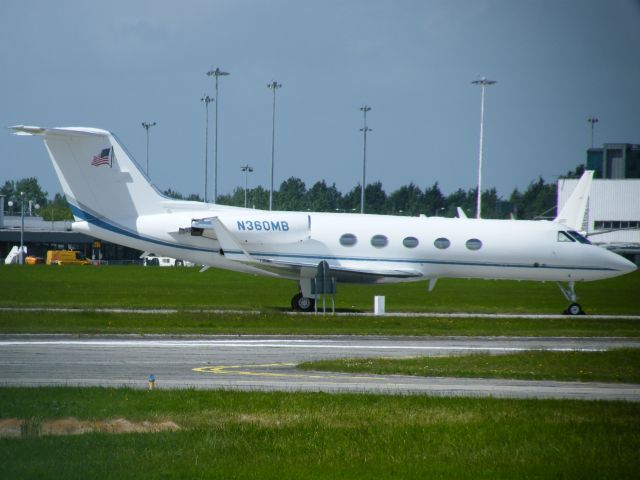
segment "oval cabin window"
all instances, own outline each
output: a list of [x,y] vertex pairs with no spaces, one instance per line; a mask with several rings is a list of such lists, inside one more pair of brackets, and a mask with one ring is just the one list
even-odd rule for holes
[[357,242],[357,238],[354,234],[346,233],[341,236],[339,240],[339,243],[344,246],[352,246],[356,244]]
[[445,249],[449,248],[450,244],[450,241],[446,238],[440,237],[442,238],[437,238],[434,242],[434,246],[439,249]]
[[371,245],[377,248],[382,248],[388,245],[388,239],[386,236],[382,235],[376,235],[371,238]]
[[403,239],[403,245],[407,248],[414,248],[418,246],[419,242],[417,238],[413,237],[407,237]]
[[466,247],[470,250],[479,250],[482,246],[482,242],[478,239],[473,238],[475,239],[468,239],[466,243]]

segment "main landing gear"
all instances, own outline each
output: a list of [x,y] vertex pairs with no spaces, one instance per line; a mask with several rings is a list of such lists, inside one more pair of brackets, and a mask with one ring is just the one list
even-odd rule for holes
[[574,281],[569,281],[567,288],[563,287],[559,282],[557,284],[560,290],[563,295],[570,303],[566,310],[562,314],[569,315],[584,315],[585,313],[581,306],[577,301],[577,297],[575,293],[574,286]]
[[310,312],[314,311],[315,299],[313,298],[303,296],[301,291],[292,297],[291,302],[291,306],[294,311]]

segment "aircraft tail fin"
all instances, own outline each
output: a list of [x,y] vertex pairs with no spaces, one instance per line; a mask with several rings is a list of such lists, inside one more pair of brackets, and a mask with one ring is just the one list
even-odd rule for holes
[[146,176],[113,134],[105,130],[79,127],[45,128],[19,125],[10,128],[18,135],[41,135],[54,166],[57,175],[67,199],[77,220],[135,217],[142,215],[162,212],[163,197],[151,184]]
[[588,205],[588,200],[594,172],[589,170],[584,172],[574,190],[558,214],[554,221],[565,225],[573,230],[579,231],[583,231],[583,224]]

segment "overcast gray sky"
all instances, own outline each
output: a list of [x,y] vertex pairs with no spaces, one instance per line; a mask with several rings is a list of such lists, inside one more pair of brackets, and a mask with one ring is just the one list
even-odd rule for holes
[[[499,82],[488,89],[486,98],[484,187],[495,186],[501,196],[508,196],[514,187],[523,188],[540,174],[548,182],[582,162],[591,137],[587,117],[597,115],[596,142],[640,142],[640,2],[636,0],[361,0],[339,1],[268,0],[144,1],[33,0],[0,2],[0,125],[91,126],[114,131],[140,164],[144,164],[146,143],[141,121],[159,122],[151,131],[150,177],[159,188],[203,194],[204,148],[204,92],[213,95],[213,82],[205,72],[216,65],[232,74],[220,80],[219,125],[219,193],[228,193],[245,181],[239,167],[247,162],[255,168],[249,183],[268,186],[271,149],[271,93],[266,84],[275,79],[284,86],[277,92],[276,149],[276,185],[292,175],[303,179],[309,187],[322,178],[345,193],[360,181],[362,162],[361,105],[369,104],[368,183],[379,179],[388,193],[411,180],[422,187],[438,182],[445,193],[476,185],[481,90],[470,82],[482,74]],[[36,175],[49,193],[61,191],[41,141],[0,133],[0,182]]]

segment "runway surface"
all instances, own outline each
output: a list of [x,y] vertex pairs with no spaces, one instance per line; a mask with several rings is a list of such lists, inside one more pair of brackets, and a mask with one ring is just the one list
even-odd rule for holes
[[69,335],[0,335],[0,385],[7,386],[128,386],[146,389],[149,374],[155,374],[157,388],[178,388],[306,391],[423,394],[446,396],[485,396],[519,398],[566,398],[640,401],[640,385],[568,382],[446,378],[304,372],[295,367],[300,362],[326,358],[468,354],[476,352],[505,353],[532,349],[596,351],[624,347],[640,348],[640,340],[607,338],[452,337],[286,336],[242,336],[174,337],[147,335],[95,336],[81,337]]

